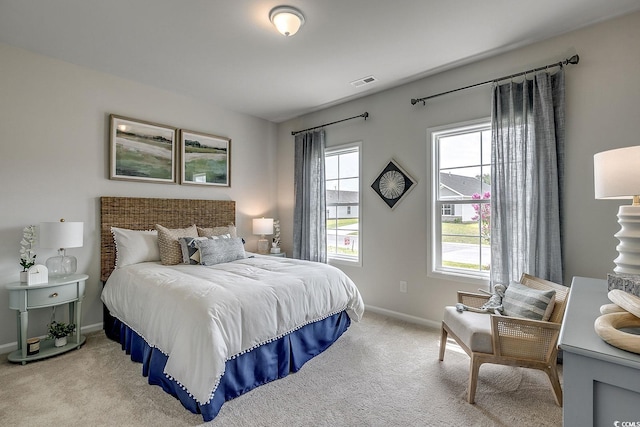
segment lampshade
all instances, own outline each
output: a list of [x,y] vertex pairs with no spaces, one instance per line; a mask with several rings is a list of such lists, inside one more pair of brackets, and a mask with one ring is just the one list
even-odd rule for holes
[[629,147],[611,150],[599,153],[594,156],[594,173],[595,195],[595,199],[630,199],[634,196],[640,195],[640,146]]
[[301,12],[293,7],[285,6],[278,6],[271,10],[269,17],[271,21],[280,33],[287,37],[294,35],[304,23],[305,19]]
[[58,256],[47,258],[46,265],[50,277],[63,277],[75,273],[77,269],[77,260],[75,257],[66,255],[65,250],[68,248],[83,247],[83,222],[66,222],[63,218],[58,222],[48,222],[40,223],[40,247],[45,248],[54,248],[58,249]]
[[269,235],[273,234],[273,218],[257,218],[253,220],[253,234],[258,235]]
[[634,146],[602,152],[594,155],[594,176],[595,198],[600,199],[633,199],[633,204],[620,206],[618,212],[618,222],[622,228],[614,235],[621,243],[616,246],[619,256],[613,261],[616,265],[613,271],[617,274],[640,275],[640,146]]
[[68,248],[83,247],[83,222],[67,222],[62,220],[59,222],[46,222],[40,223],[40,237],[39,246],[42,248],[54,248],[58,249],[63,248]]

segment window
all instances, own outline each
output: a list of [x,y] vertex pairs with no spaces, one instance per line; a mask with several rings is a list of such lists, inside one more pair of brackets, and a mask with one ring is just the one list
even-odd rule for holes
[[491,192],[491,128],[490,119],[442,127],[430,130],[432,150],[432,207],[433,217],[431,246],[432,248],[431,271],[437,273],[487,279],[490,266],[490,214]]
[[327,216],[327,255],[329,260],[339,260],[359,263],[361,250],[360,227],[360,181],[359,177],[360,165],[360,143],[356,143],[333,148],[328,148],[325,152],[326,204]]

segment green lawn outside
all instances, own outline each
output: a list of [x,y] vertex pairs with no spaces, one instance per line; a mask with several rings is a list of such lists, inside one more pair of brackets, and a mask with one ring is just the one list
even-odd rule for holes
[[359,220],[356,218],[347,218],[345,219],[328,219],[327,222],[327,226],[326,224],[327,229],[335,229],[354,224],[357,224]]
[[[444,261],[442,264],[447,267],[466,269],[477,271],[478,269],[478,264],[472,264],[464,263],[449,261]],[[487,265],[483,265],[482,267],[481,265],[481,270],[485,271],[489,271],[490,267]]]
[[[449,243],[470,243],[477,244],[479,237],[480,239],[479,230],[478,222],[468,223],[450,223],[446,222],[442,224],[442,241]],[[488,246],[490,242],[483,241],[482,245]]]
[[349,249],[340,247],[336,248],[335,246],[328,246],[327,249],[327,253],[332,254],[339,254],[357,256],[358,252],[354,250]]

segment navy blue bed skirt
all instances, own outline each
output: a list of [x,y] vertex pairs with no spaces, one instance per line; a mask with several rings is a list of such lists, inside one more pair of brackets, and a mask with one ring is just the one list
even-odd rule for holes
[[224,402],[239,396],[263,384],[286,376],[291,372],[297,372],[306,362],[326,349],[342,335],[350,325],[350,317],[343,311],[327,318],[307,325],[277,340],[259,347],[226,362],[225,372],[211,401],[207,404],[199,404],[178,384],[164,375],[164,368],[168,358],[160,351],[149,346],[144,339],[117,319],[113,322],[111,333],[106,333],[111,337],[118,337],[124,351],[131,356],[131,360],[142,363],[142,375],[148,377],[149,384],[158,385],[166,392],[180,400],[184,407],[194,413],[201,413],[204,421],[210,421],[218,414]]

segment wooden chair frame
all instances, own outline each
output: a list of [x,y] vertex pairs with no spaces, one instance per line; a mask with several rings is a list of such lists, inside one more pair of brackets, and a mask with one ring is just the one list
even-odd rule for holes
[[[439,360],[443,361],[448,336],[451,336],[470,357],[470,373],[468,385],[468,402],[474,404],[479,370],[483,362],[543,370],[549,378],[553,390],[556,403],[562,407],[562,391],[557,370],[557,356],[558,348],[557,344],[568,295],[570,288],[549,281],[524,274],[519,282],[533,289],[546,290],[552,289],[556,290],[555,306],[549,321],[540,321],[496,315],[491,314],[491,328],[493,353],[486,353],[474,352],[458,338],[443,320],[442,327]],[[479,308],[489,299],[489,295],[458,291],[458,302],[473,307]]]

